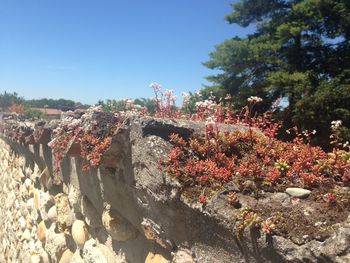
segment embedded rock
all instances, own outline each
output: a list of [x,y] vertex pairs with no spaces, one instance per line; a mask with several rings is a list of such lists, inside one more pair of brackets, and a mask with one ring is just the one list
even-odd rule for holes
[[31,238],[31,235],[29,229],[25,229],[23,233],[22,234],[22,240],[27,240],[28,242]]
[[299,198],[303,199],[301,198],[306,198],[310,195],[311,191],[306,189],[300,188],[288,188],[284,191],[286,191],[286,193],[293,197]]
[[50,258],[49,257],[49,256],[43,249],[40,254],[41,261],[39,262],[42,263],[52,263]]
[[41,259],[39,255],[38,254],[35,254],[31,255],[30,259],[30,263],[40,263]]
[[68,188],[68,199],[71,206],[76,212],[80,212],[80,205],[82,197],[81,198],[81,193],[73,185],[69,185]]
[[64,193],[60,193],[55,196],[55,203],[57,214],[57,224],[58,228],[62,231],[66,228],[72,225],[74,220],[74,216],[70,208],[70,207],[67,195],[63,194]]
[[68,250],[65,250],[61,257],[60,261],[58,262],[61,263],[70,263],[74,254],[71,250],[67,249]]
[[39,191],[40,190],[35,190],[34,193],[34,203],[37,208],[35,209],[38,209],[42,218],[44,221],[48,219],[48,214],[47,214],[50,207],[53,206],[54,202],[54,198],[47,192]]
[[163,229],[160,226],[150,219],[144,218],[141,224],[142,228],[144,232],[145,237],[150,240],[153,240],[161,246],[165,248],[171,249],[173,245],[172,245],[171,241],[170,241],[165,238],[165,234]]
[[191,254],[192,254],[190,250],[186,249],[179,249],[175,254],[174,252],[173,263],[195,263],[195,262]]
[[41,221],[38,226],[37,231],[37,235],[38,239],[42,242],[44,242],[46,238],[46,235],[47,229],[45,224],[44,221]]
[[28,189],[29,189],[29,188],[32,184],[32,183],[31,179],[27,178],[26,178],[24,182],[25,187]]
[[159,254],[155,254],[151,252],[149,252],[145,260],[145,263],[170,263],[170,261],[166,260],[163,256]]
[[55,222],[57,219],[57,210],[55,205],[54,205],[48,210],[47,215],[48,220],[52,221],[50,222]]
[[88,233],[87,228],[84,221],[80,220],[76,220],[73,224],[72,229],[72,236],[77,246],[81,248],[84,246],[86,239],[87,241],[89,236]]
[[114,255],[111,251],[110,252],[106,246],[98,244],[97,243],[94,239],[90,239],[85,243],[83,253],[83,257],[85,262],[90,263],[120,263],[125,262],[115,257],[115,253]]
[[130,239],[135,238],[137,234],[137,230],[123,217],[115,210],[111,210],[109,204],[105,209],[102,214],[102,223],[109,235],[111,235],[112,239],[118,241],[126,241]]
[[57,258],[58,260],[66,249],[67,251],[67,247],[65,235],[62,233],[58,233],[60,234],[55,233],[53,229],[48,229],[47,233],[46,234],[45,251],[53,258]]
[[80,250],[78,249],[77,249],[71,259],[70,263],[85,263],[80,254]]
[[18,220],[18,224],[21,230],[24,230],[26,227],[26,221],[22,215]]

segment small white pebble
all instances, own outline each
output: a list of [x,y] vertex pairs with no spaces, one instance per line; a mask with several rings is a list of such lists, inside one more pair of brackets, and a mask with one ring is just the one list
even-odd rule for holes
[[21,229],[24,230],[26,226],[26,220],[22,217],[20,217],[18,221],[18,223]]
[[28,190],[29,188],[32,183],[31,179],[27,178],[26,180],[25,178],[24,185],[25,185]]
[[22,235],[22,239],[27,240],[29,241],[31,237],[31,234],[29,230],[27,229],[25,229]]

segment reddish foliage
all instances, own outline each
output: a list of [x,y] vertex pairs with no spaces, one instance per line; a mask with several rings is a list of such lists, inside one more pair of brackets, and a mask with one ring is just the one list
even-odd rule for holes
[[86,162],[83,166],[83,171],[87,171],[89,167],[89,164],[94,167],[98,167],[100,163],[102,156],[105,152],[110,146],[113,139],[109,136],[105,138],[100,139],[94,135],[90,134],[86,134],[82,136],[80,140],[81,144],[81,155],[84,159]]
[[212,128],[205,135],[192,137],[186,142],[177,134],[171,134],[171,142],[175,144],[173,149],[167,158],[162,160],[161,165],[168,174],[176,177],[188,187],[199,185],[207,187],[222,185],[236,178],[247,178],[264,181],[270,185],[297,186],[311,188],[320,186],[325,183],[344,184],[349,184],[349,164],[350,156],[349,152],[337,150],[333,154],[328,154],[318,147],[313,147],[298,140],[291,143],[280,141],[274,138],[269,138],[257,131],[250,132],[250,130],[229,132],[213,132]]
[[90,116],[84,118],[84,121],[88,121],[89,125],[83,124],[81,119],[63,120],[58,128],[54,131],[53,135],[54,139],[48,144],[52,149],[54,157],[54,172],[60,172],[60,164],[70,149],[73,143],[80,145],[80,155],[83,159],[83,171],[88,171],[90,166],[94,167],[98,167],[104,154],[110,146],[112,142],[112,135],[119,129],[122,119],[115,118],[115,114],[99,112],[100,116],[97,120],[89,120]]

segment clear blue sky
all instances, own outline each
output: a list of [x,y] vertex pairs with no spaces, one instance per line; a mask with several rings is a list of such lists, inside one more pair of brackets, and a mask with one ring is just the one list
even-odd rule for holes
[[203,78],[213,72],[200,64],[208,60],[208,53],[214,50],[215,45],[236,35],[243,36],[249,31],[229,24],[224,19],[225,15],[231,12],[230,4],[235,1],[223,0],[81,0],[0,0],[0,91],[15,91],[26,98],[66,98],[92,104],[99,99],[113,99],[147,97],[153,96],[149,84],[155,81],[161,83],[164,88],[175,89],[178,95],[182,91],[192,91],[200,89],[207,81]]

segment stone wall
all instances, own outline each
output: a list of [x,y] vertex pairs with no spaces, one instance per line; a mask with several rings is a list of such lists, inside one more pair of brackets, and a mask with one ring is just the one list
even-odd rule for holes
[[168,135],[174,132],[180,133],[185,137],[204,128],[202,124],[188,122],[162,121],[144,118],[132,118],[118,134],[114,136],[112,146],[106,153],[99,168],[82,173],[82,159],[71,152],[62,162],[60,174],[52,173],[52,158],[51,149],[45,144],[36,143],[26,144],[14,142],[3,135],[0,143],[0,179],[1,183],[0,204],[0,262],[128,262],[132,263],[169,262],[183,263],[204,262],[350,262],[350,222],[345,222],[334,230],[334,236],[322,242],[314,240],[302,245],[297,245],[285,238],[277,236],[265,236],[248,229],[239,241],[234,234],[234,219],[238,212],[228,208],[218,194],[204,209],[198,202],[186,200],[180,195],[180,186],[157,169],[159,159],[167,153],[171,146],[168,141]]

